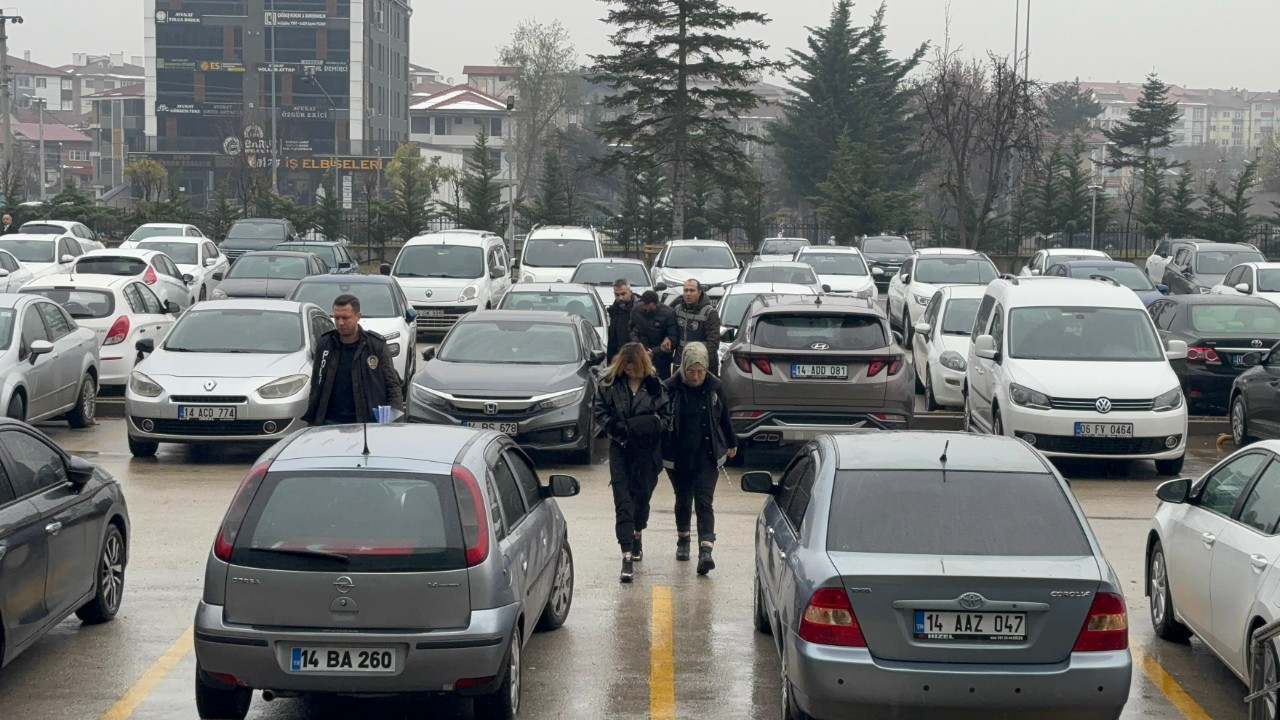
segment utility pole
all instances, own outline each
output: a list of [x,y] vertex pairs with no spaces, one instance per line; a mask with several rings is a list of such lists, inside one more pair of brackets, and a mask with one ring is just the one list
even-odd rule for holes
[[504,148],[508,163],[508,257],[515,257],[515,238],[516,230],[514,221],[516,192],[514,181],[515,152],[514,111],[516,99],[514,95],[509,95],[506,101],[508,128],[506,140],[511,142],[510,149],[505,148],[508,142],[504,141]]
[[0,111],[3,115],[4,146],[6,166],[6,172],[10,172],[13,164],[13,151],[14,139],[11,126],[12,97],[9,73],[7,40],[8,40],[7,28],[9,23],[20,24],[24,22],[22,17],[0,9]]
[[38,125],[39,129],[38,140],[39,165],[40,181],[40,199],[43,203],[47,198],[47,182],[44,129],[44,113],[46,102],[46,98],[36,97],[32,97],[32,105],[38,108]]
[[1088,186],[1092,196],[1091,205],[1091,220],[1090,243],[1090,249],[1096,249],[1096,227],[1097,205],[1097,196],[1102,187],[1095,183]]
[[277,102],[277,78],[279,74],[276,67],[276,35],[275,30],[278,20],[275,11],[275,0],[270,0],[270,8],[271,28],[270,32],[271,42],[270,62],[272,67],[271,78],[271,168],[272,188],[274,192],[279,193],[278,174],[278,167],[279,161],[278,157]]

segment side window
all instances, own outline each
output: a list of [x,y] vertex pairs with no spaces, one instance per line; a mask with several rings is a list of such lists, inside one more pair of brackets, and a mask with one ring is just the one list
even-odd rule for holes
[[22,348],[24,356],[26,350],[30,348],[32,342],[39,340],[49,340],[49,335],[39,312],[37,306],[44,303],[37,303],[30,306],[24,311],[22,325]]
[[204,253],[206,258],[216,258],[219,256],[219,252],[214,244],[207,241],[204,245]]
[[131,312],[135,314],[142,314],[146,312],[146,307],[138,288],[138,284],[131,284],[124,287],[123,294],[130,307]]
[[182,278],[182,273],[169,257],[165,257],[158,258],[160,266],[165,273],[173,278],[181,280]]
[[0,253],[0,267],[10,272],[15,271],[18,269],[16,261],[8,253]]
[[189,237],[201,237],[201,234],[199,230],[193,227],[188,227],[185,234]]
[[995,350],[998,354],[1003,352],[1003,327],[1004,323],[1003,310],[1002,306],[997,304],[994,309],[989,331],[994,341]]
[[7,472],[0,463],[0,509],[16,498],[13,490]]
[[334,328],[333,321],[327,316],[322,313],[316,312],[311,315],[312,346],[318,341],[318,339]]
[[977,336],[983,333],[995,303],[994,297],[986,294],[981,301],[975,320],[974,328],[971,334],[971,342],[976,341]]
[[508,528],[513,528],[522,520],[526,512],[518,482],[507,462],[500,458],[494,464],[491,470],[497,496],[505,517]]
[[789,522],[796,531],[800,530],[811,496],[815,472],[815,464],[811,455],[807,455],[796,466],[793,471],[796,475],[793,487],[784,510]]
[[148,286],[135,284],[145,309],[147,313],[154,314],[166,314],[163,305],[158,298]]
[[1166,241],[1160,241],[1153,252],[1154,255],[1158,256],[1167,256],[1169,249],[1169,243]]
[[1239,457],[1214,471],[1206,480],[1197,500],[1198,505],[1206,509],[1223,515],[1230,516],[1241,494],[1251,478],[1268,457],[1261,453],[1250,453]]
[[524,457],[513,451],[508,450],[503,454],[507,463],[509,463],[519,485],[523,493],[526,506],[531,509],[535,508],[542,501],[541,486],[535,470]]
[[942,303],[942,294],[939,292],[934,295],[929,304],[922,318],[922,322],[929,323],[931,326],[936,325],[937,318],[939,314],[939,309]]
[[1223,284],[1228,287],[1232,287],[1240,282],[1240,280],[1244,267],[1235,267],[1224,277]]
[[[811,457],[807,453],[802,456],[796,458],[793,463],[784,473],[781,480],[781,491],[776,502],[794,528],[799,529],[799,522],[792,520],[790,508],[799,488],[803,476],[812,463]],[[803,511],[798,516],[799,520],[803,518]]]
[[1256,290],[1256,286],[1254,280],[1254,273],[1253,268],[1245,266],[1247,267],[1242,268],[1243,271],[1240,278],[1237,281],[1237,283],[1241,282],[1246,283],[1250,286],[1251,290]]
[[905,277],[907,282],[909,282],[909,277],[914,264],[914,259],[908,259],[903,264],[898,275],[900,277]]
[[1030,264],[1030,268],[1033,270],[1038,269],[1043,269],[1044,261],[1046,255],[1043,251],[1039,251],[1034,256]]
[[0,434],[0,444],[6,448],[12,461],[10,479],[16,496],[21,497],[56,486],[67,481],[67,473],[62,456],[43,442],[33,436],[17,431],[6,431]]
[[48,328],[50,339],[55,341],[70,333],[73,329],[69,319],[56,304],[45,302],[41,302],[36,305]]
[[1273,460],[1262,474],[1246,498],[1239,517],[1240,522],[1263,533],[1270,534],[1275,533],[1277,523],[1280,519],[1280,462]]
[[1173,262],[1176,265],[1183,268],[1189,267],[1190,263],[1190,258],[1191,252],[1190,248],[1184,247],[1179,249],[1175,255]]

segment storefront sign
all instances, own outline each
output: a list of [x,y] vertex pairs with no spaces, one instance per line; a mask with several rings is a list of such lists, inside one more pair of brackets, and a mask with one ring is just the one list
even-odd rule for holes
[[169,103],[157,102],[155,108],[157,114],[202,116],[207,117],[239,117],[242,113],[242,106],[238,104],[224,103]]
[[199,64],[197,61],[188,59],[170,58],[164,58],[156,57],[156,66],[158,70],[196,70]]
[[[283,165],[289,170],[309,170],[326,171],[331,169],[334,164],[334,158],[321,156],[287,157]],[[356,171],[371,171],[382,170],[384,166],[384,159],[376,157],[339,157],[338,162],[339,170]]]
[[271,63],[256,63],[255,68],[258,72],[265,73],[296,73],[300,71],[300,66],[295,64],[280,62]]
[[157,24],[200,24],[202,20],[201,16],[193,12],[185,11],[175,11],[157,10],[155,14],[155,20]]
[[305,69],[309,69],[314,72],[319,72],[346,73],[350,72],[350,63],[346,61],[308,60],[303,60],[300,64]]
[[331,108],[314,106],[293,106],[280,109],[280,118],[289,119],[318,120],[328,120],[332,118]]
[[198,65],[198,70],[205,72],[233,72],[242,73],[246,71],[245,65],[241,62],[202,61]]
[[283,153],[294,153],[302,155],[309,155],[314,153],[313,143],[309,140],[303,139],[285,139],[281,141]]
[[307,11],[265,11],[264,16],[264,24],[269,27],[316,28],[325,28],[328,24],[328,18],[325,12]]
[[144,156],[155,160],[167,168],[176,169],[187,169],[212,170],[215,166],[215,156],[207,154],[171,153],[155,153]]

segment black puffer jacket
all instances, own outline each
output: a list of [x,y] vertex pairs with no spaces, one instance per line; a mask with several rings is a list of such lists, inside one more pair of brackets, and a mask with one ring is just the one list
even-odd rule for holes
[[[737,447],[737,441],[733,430],[728,408],[721,382],[713,375],[708,374],[703,384],[710,396],[709,409],[710,415],[709,424],[711,430],[712,454],[718,467],[726,463],[728,449]],[[676,469],[676,455],[680,446],[679,435],[683,433],[696,432],[696,429],[682,428],[674,420],[669,425],[663,444],[663,466],[668,469]],[[687,386],[678,372],[663,383],[670,400],[672,418],[679,418],[682,406],[687,400],[687,394],[695,390]]]
[[624,304],[616,300],[607,308],[608,318],[608,334],[607,357],[611,359],[619,351],[622,346],[631,341],[632,334],[631,321],[633,311],[638,303],[633,295],[632,301]]
[[660,346],[664,339],[670,339],[672,348],[676,347],[679,339],[676,323],[676,317],[674,309],[660,302],[652,313],[646,312],[640,302],[636,302],[633,307],[631,318],[631,339],[642,344],[650,350],[655,350]]
[[603,428],[613,444],[636,451],[657,450],[670,423],[671,406],[662,382],[655,376],[648,376],[638,391],[632,396],[626,377],[619,377],[615,381],[601,384],[596,398],[594,411],[598,425]]

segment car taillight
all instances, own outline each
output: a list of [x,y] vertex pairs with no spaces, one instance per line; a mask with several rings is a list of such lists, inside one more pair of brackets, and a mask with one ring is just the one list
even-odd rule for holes
[[734,361],[737,366],[743,373],[750,374],[753,366],[765,375],[772,375],[773,371],[772,365],[768,358],[756,356],[742,355],[734,355]]
[[464,537],[466,566],[471,567],[479,565],[487,558],[489,551],[489,532],[485,505],[479,485],[473,473],[463,466],[455,465],[451,471],[460,514]]
[[888,359],[888,376],[894,376],[901,370],[903,363],[903,356],[893,356]]
[[1188,362],[1200,362],[1208,364],[1222,364],[1219,356],[1214,348],[1203,346],[1196,346],[1188,349],[1187,358]]
[[773,371],[770,361],[766,358],[762,357],[755,357],[753,360],[754,366],[764,374],[768,375],[772,375]]
[[148,267],[144,274],[143,279],[146,284],[154,284],[158,279],[157,275],[153,267],[148,266]]
[[130,322],[128,316],[122,315],[115,320],[110,329],[103,344],[107,346],[124,342],[128,335],[130,328]]
[[239,530],[246,513],[270,466],[270,460],[255,465],[248,473],[234,496],[221,525],[214,544],[214,556],[225,562],[229,562],[234,544]]
[[748,374],[751,374],[751,361],[748,356],[740,355],[734,355],[734,359],[735,363],[741,372]]
[[901,369],[903,364],[903,356],[890,356],[886,357],[876,357],[871,359],[868,365],[867,373],[867,377],[873,377],[887,369],[887,375],[890,376],[896,375]]
[[1125,650],[1128,646],[1128,634],[1127,611],[1124,600],[1120,595],[1111,593],[1096,593],[1087,617],[1072,651],[1085,652]]
[[812,596],[802,617],[798,633],[800,638],[810,643],[851,647],[867,647],[866,641],[852,608],[848,595],[843,587],[837,588],[828,587],[818,589]]

